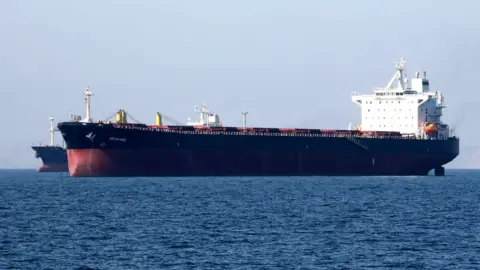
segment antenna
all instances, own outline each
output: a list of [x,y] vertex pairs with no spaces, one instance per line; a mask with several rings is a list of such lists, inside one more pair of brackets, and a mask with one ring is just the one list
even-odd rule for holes
[[406,61],[405,61],[403,57],[401,57],[399,62],[396,63],[396,66],[397,70],[403,71],[405,68]]
[[405,85],[404,72],[406,62],[402,56],[400,60],[397,64],[396,67],[398,71],[398,88],[405,90]]
[[55,130],[54,125],[54,118],[50,116],[49,118],[50,122],[50,130],[49,128],[50,136],[50,146],[54,146],[54,134]]
[[404,72],[406,62],[403,57],[401,57],[399,62],[395,63],[396,65],[396,69],[397,69],[394,75],[389,82],[385,88],[385,90],[390,90],[393,85],[393,83],[394,83],[396,79],[398,83],[398,87],[402,89],[402,90],[406,90],[405,89],[403,74],[403,70]]
[[248,113],[249,112],[243,111],[245,112],[241,112],[243,120],[243,128],[246,128],[246,117]]
[[84,92],[85,108],[86,112],[85,118],[85,122],[91,122],[91,96],[93,96],[93,94],[90,89],[90,87],[87,87]]

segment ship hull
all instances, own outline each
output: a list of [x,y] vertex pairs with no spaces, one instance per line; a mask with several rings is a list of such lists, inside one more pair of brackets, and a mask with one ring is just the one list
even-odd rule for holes
[[32,148],[35,152],[35,156],[41,159],[43,164],[35,171],[39,172],[69,172],[68,168],[67,153],[66,149],[58,146],[33,146]]
[[381,138],[348,138],[332,136],[289,136],[237,135],[166,132],[144,127],[120,128],[109,125],[85,124],[66,122],[58,125],[67,145],[69,175],[76,177],[103,176],[302,176],[325,175],[333,176],[342,175],[426,175],[432,170],[440,167],[454,159],[459,153],[459,139],[439,140],[393,139]]
[[52,163],[48,164],[44,164],[40,166],[40,167],[35,170],[38,172],[69,172],[68,165],[68,163],[63,163],[65,164],[59,163]]

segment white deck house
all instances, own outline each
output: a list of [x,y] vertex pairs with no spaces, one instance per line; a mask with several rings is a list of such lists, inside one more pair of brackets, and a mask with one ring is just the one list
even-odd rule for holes
[[449,134],[449,126],[441,122],[442,110],[445,106],[443,96],[439,91],[430,92],[429,81],[426,77],[426,72],[424,72],[422,77],[417,71],[409,86],[409,82],[404,73],[405,63],[403,57],[396,65],[396,71],[393,77],[385,87],[373,89],[373,94],[365,95],[361,95],[354,92],[351,100],[361,106],[361,130],[366,131],[396,131],[406,134],[411,134],[417,136],[441,139],[446,139]]

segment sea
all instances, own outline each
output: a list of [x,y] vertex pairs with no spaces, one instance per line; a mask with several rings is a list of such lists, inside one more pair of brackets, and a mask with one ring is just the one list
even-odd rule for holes
[[38,173],[33,170],[0,170],[0,269],[286,269],[480,269],[480,170],[446,170],[447,176],[403,177],[228,177],[174,178],[70,178],[67,173]]

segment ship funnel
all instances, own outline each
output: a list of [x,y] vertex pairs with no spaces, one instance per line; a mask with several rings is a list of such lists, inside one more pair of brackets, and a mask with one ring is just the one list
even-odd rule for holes
[[161,126],[162,124],[162,117],[160,113],[158,112],[157,111],[156,118],[156,124],[157,126]]

